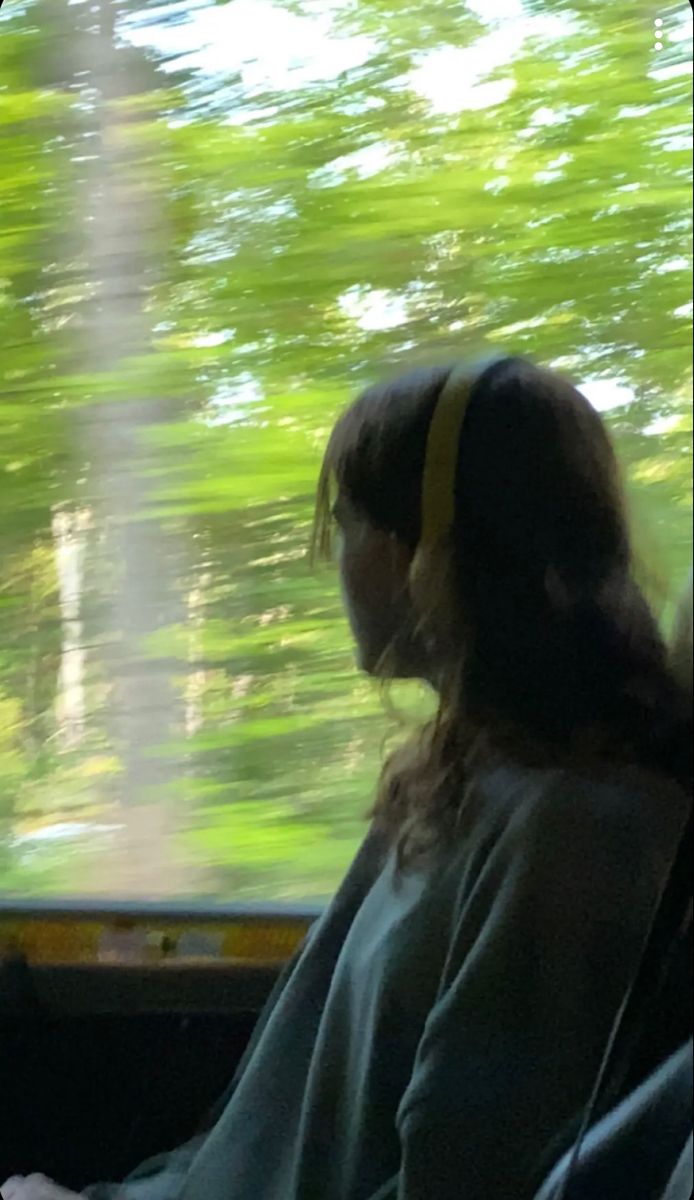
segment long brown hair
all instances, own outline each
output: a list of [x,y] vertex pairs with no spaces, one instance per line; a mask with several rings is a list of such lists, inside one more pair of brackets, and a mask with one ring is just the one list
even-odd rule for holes
[[[382,772],[374,814],[396,843],[401,865],[419,858],[446,839],[463,810],[466,788],[480,756],[501,752],[535,764],[628,762],[666,773],[688,787],[691,777],[691,723],[684,698],[668,669],[666,651],[655,620],[634,578],[629,534],[616,459],[604,425],[585,397],[566,380],[521,358],[507,357],[480,370],[474,377],[460,437],[454,484],[455,514],[445,548],[445,652],[436,717],[390,757]],[[432,415],[453,367],[414,371],[365,391],[336,423],[328,445],[319,482],[314,537],[319,550],[329,548],[333,481],[373,526],[394,534],[415,553],[420,542],[423,474]],[[418,596],[420,627],[432,640],[442,636],[441,582],[432,578],[430,596]]]

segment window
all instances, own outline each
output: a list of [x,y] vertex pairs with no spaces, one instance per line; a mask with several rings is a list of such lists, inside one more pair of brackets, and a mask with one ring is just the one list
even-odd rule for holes
[[100,1],[10,0],[0,11],[0,315],[3,330],[0,381],[0,895],[293,903],[329,897],[361,837],[389,721],[372,686],[356,674],[335,580],[329,570],[310,571],[305,554],[321,451],[335,413],[375,375],[426,359],[472,354],[491,342],[567,370],[610,417],[635,507],[668,588],[682,582],[691,558],[691,424],[690,9],[684,3],[661,8],[658,43],[644,15],[612,5],[433,0],[429,5],[238,0],[223,5]]

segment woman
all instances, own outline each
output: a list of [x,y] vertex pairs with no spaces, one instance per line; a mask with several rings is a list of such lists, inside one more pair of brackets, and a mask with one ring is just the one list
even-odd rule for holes
[[[690,814],[657,914],[633,994],[642,1029],[651,1024],[650,1048],[657,1048],[658,1030],[667,1031],[667,1043],[673,1044],[673,1016],[658,1002],[664,976],[670,975],[669,993],[682,997],[680,1011],[686,1015],[686,1025],[680,1028],[689,1036],[681,1047],[645,1075],[641,1063],[641,1083],[587,1132],[555,1167],[535,1200],[591,1200],[604,1196],[614,1200],[690,1200],[694,1192],[694,1168],[692,1162],[692,1095],[694,1082],[691,1028],[692,970],[692,823]],[[672,665],[691,699],[692,684],[692,573],[677,609],[670,654]],[[638,1039],[632,1039],[632,1059],[638,1060]],[[619,1026],[627,1026],[628,1005],[620,1019]],[[643,1002],[650,991],[650,1004]]]
[[[319,486],[316,543],[326,551],[337,523],[342,586],[362,668],[377,676],[426,678],[438,692],[437,716],[385,764],[370,830],[339,891],[269,1003],[219,1118],[208,1135],[118,1186],[95,1186],[86,1196],[134,1200],[527,1200],[570,1139],[589,1097],[614,1020],[638,967],[649,924],[685,821],[691,770],[690,711],[670,674],[656,624],[633,578],[629,541],[614,455],[602,423],[583,396],[564,380],[516,357],[482,366],[418,371],[364,393],[338,422],[329,443]],[[11,1183],[11,1200],[48,1196],[21,1180]]]

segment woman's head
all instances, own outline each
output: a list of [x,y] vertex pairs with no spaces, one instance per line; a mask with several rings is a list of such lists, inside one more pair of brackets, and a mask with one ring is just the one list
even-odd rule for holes
[[629,538],[615,457],[602,421],[579,391],[560,377],[519,358],[507,357],[482,367],[421,369],[364,392],[337,423],[327,449],[319,488],[317,537],[325,547],[333,515],[341,530],[341,571],[346,602],[363,667],[375,674],[423,676],[436,684],[440,694],[439,718],[425,734],[415,757],[420,765],[437,763],[449,783],[473,737],[479,735],[564,752],[579,742],[615,734],[632,741],[634,712],[645,677],[664,670],[664,651],[653,619],[631,575]]
[[452,521],[435,553],[439,573],[446,559],[450,628],[437,630],[448,660],[490,620],[490,607],[504,621],[508,612],[557,606],[601,584],[629,561],[628,539],[614,455],[602,423],[585,398],[566,381],[521,359],[508,357],[479,370],[438,368],[411,372],[392,382],[366,390],[337,423],[327,449],[321,487],[322,523],[326,527],[329,480],[337,484],[337,499],[333,514],[341,533],[341,567],[347,602],[365,668],[375,673],[416,674],[428,666],[426,650],[417,634],[427,628],[427,607],[434,605],[434,563],[423,564],[416,587],[410,571],[422,536],[423,479],[428,455],[437,453],[430,440],[433,415],[451,382],[460,386],[448,403],[464,418],[450,428],[458,446],[450,479],[442,482],[453,498]]

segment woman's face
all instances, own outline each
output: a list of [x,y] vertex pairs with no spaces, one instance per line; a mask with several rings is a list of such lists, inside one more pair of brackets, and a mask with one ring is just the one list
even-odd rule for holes
[[354,507],[345,496],[339,495],[333,511],[338,528],[338,561],[344,603],[357,649],[358,666],[369,674],[402,677],[420,677],[425,675],[421,652],[417,650],[412,636],[413,618],[408,581],[411,556],[409,549],[394,535],[375,528]]

